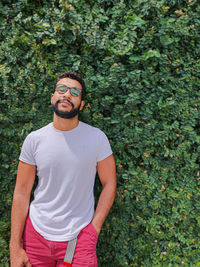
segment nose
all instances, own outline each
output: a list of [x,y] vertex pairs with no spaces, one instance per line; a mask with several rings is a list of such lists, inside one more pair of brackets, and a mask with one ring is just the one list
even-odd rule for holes
[[69,87],[68,89],[63,95],[63,97],[67,98],[71,98],[71,95]]

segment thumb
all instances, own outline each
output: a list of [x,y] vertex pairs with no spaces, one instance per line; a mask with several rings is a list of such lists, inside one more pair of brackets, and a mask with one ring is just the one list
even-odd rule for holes
[[28,267],[32,267],[32,266],[27,255],[25,251],[24,252],[25,255],[23,256],[25,257],[24,262],[24,266]]
[[25,266],[28,267],[32,267],[31,263],[28,261]]

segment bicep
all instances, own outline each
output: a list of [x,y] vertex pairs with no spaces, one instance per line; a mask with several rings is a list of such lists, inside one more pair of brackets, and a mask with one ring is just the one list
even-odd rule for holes
[[30,195],[35,179],[36,173],[36,167],[35,165],[31,165],[21,161],[19,161],[19,165],[18,166],[16,183],[15,190],[15,194],[20,193],[26,194]]
[[97,165],[97,167],[98,175],[102,185],[103,186],[107,183],[113,183],[111,184],[116,185],[116,169],[114,157],[115,156],[111,155],[110,156],[103,160],[98,162]]

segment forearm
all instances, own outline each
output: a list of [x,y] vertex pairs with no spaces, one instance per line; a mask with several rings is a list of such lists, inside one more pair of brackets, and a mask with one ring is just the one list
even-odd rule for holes
[[99,198],[96,210],[93,218],[92,223],[95,227],[98,233],[99,233],[106,218],[113,204],[116,193],[116,184],[114,183],[109,183],[104,186]]
[[20,193],[14,193],[13,200],[11,215],[11,231],[10,248],[15,247],[20,247],[21,245],[22,234],[23,232],[25,221],[28,213],[29,205],[29,196],[26,196],[26,194]]

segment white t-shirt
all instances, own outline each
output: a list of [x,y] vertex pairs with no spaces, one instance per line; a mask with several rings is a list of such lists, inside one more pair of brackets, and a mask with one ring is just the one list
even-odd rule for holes
[[40,129],[29,134],[24,141],[19,159],[26,163],[37,166],[38,185],[34,192],[34,199],[30,205],[29,215],[35,230],[42,235],[45,239],[53,241],[67,241],[76,237],[83,228],[91,222],[94,214],[94,197],[93,190],[96,173],[97,162],[106,158],[112,154],[112,151],[108,140],[105,134],[100,130],[80,121],[77,127],[69,131],[62,131],[55,129],[52,123]]

